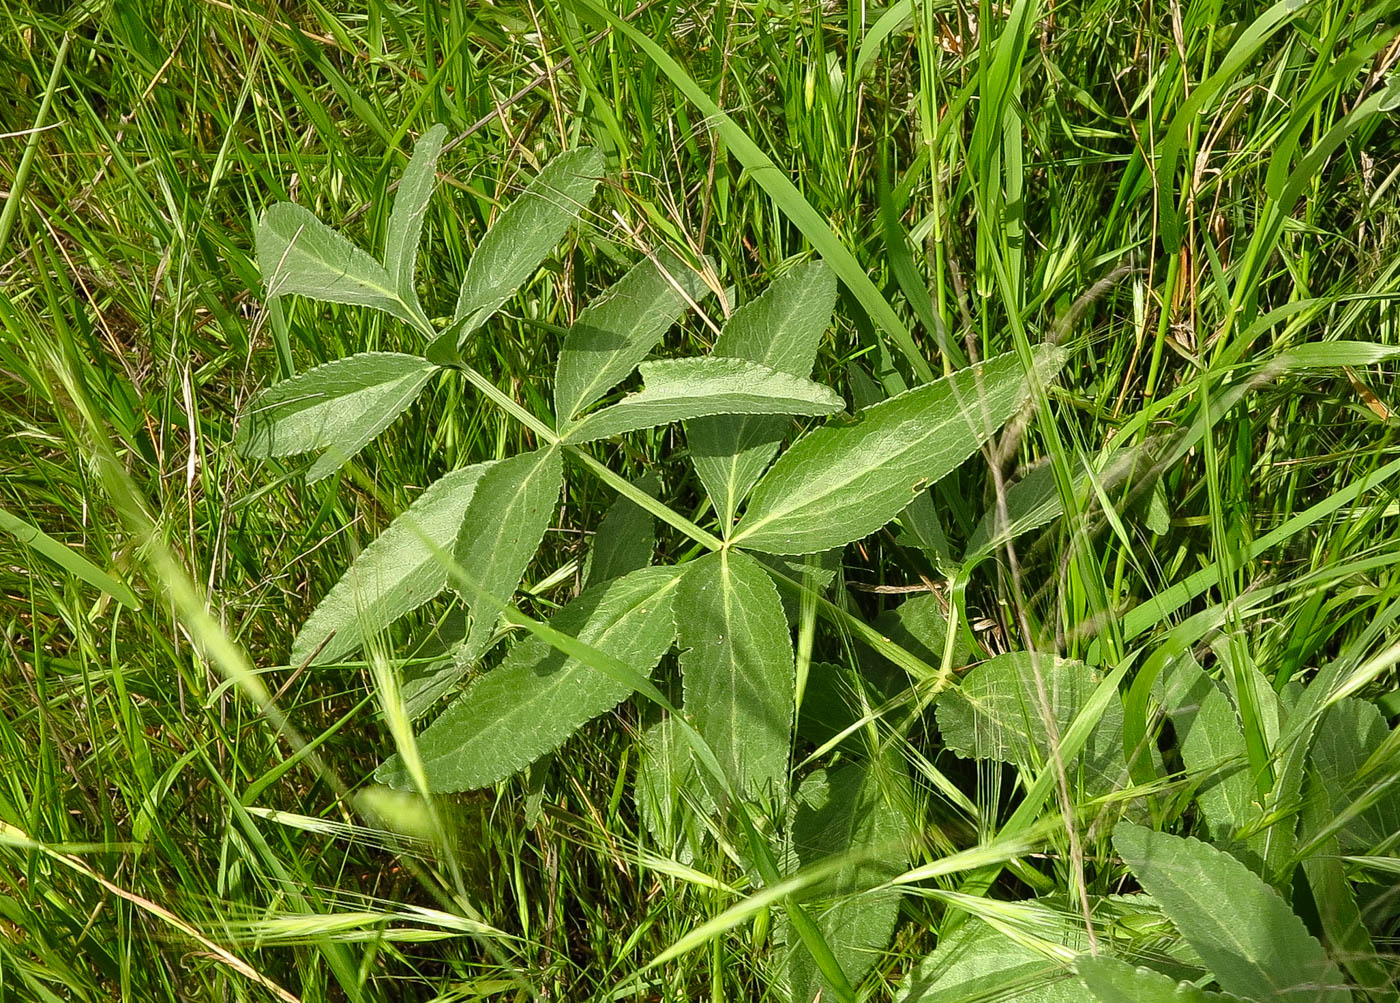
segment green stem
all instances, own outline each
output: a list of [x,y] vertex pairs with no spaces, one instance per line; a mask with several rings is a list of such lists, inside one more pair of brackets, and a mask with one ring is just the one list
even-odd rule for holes
[[38,146],[39,138],[47,118],[69,47],[70,39],[66,34],[62,40],[42,98],[40,106],[3,210],[0,214],[0,253],[4,249],[17,216],[26,184]]

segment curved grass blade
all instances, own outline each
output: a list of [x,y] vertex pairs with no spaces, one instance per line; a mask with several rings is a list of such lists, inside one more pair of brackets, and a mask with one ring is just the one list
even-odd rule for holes
[[872,319],[888,335],[922,381],[932,381],[934,373],[907,328],[851,252],[786,175],[758,145],[659,44],[594,0],[574,0],[578,7],[589,10],[635,44],[704,115],[705,122],[721,136],[729,151],[742,163],[755,182],[766,191],[779,211],[807,238]]
[[27,547],[56,564],[65,571],[115,599],[133,611],[139,611],[143,606],[132,591],[124,584],[98,567],[77,551],[53,538],[28,522],[0,507],[0,530],[14,537]]

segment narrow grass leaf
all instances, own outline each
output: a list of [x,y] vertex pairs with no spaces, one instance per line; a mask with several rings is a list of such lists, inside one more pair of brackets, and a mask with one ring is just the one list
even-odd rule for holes
[[580,6],[591,11],[637,45],[697,108],[754,180],[769,195],[777,209],[804,235],[846,286],[872,320],[890,337],[920,379],[930,381],[934,376],[927,360],[914,343],[911,333],[856,258],[830,227],[829,222],[808,202],[786,174],[659,44],[594,0],[574,0]]
[[[563,483],[562,457],[558,448],[553,446],[530,453],[520,454],[493,464],[482,476],[457,533],[454,560],[472,574],[477,585],[498,603],[506,603],[515,591],[531,559],[539,547],[557,505]],[[465,644],[467,651],[477,655],[483,650],[495,627],[497,613],[494,605],[484,608],[476,596],[463,596],[473,613]]]
[[141,610],[141,603],[127,586],[97,566],[77,551],[55,539],[33,525],[0,507],[0,531],[9,534],[36,553],[51,561],[73,576],[115,599],[133,611]]
[[[810,374],[821,338],[832,321],[837,292],[834,275],[819,261],[796,267],[772,282],[761,296],[737,310],[726,324],[712,350],[712,356],[749,360],[801,378]],[[722,527],[730,528],[739,505],[775,456],[788,422],[749,414],[697,419],[686,424],[686,435],[695,469],[715,505]]]
[[235,430],[234,446],[242,455],[260,458],[294,455],[319,450],[326,450],[307,474],[312,482],[333,472],[388,426],[413,403],[435,371],[435,366],[414,355],[374,352],[354,355],[321,365],[265,389],[252,400]]
[[692,418],[717,415],[828,415],[844,409],[845,403],[841,396],[822,384],[741,359],[712,356],[642,363],[639,368],[645,388],[583,419],[566,434],[564,442],[579,443]]
[[401,178],[390,215],[384,254],[384,264],[390,280],[399,297],[421,314],[415,284],[416,264],[424,219],[436,181],[436,166],[447,130],[445,125],[439,124],[429,129],[416,143],[412,156]]
[[[537,636],[517,642],[500,666],[479,677],[417,739],[431,791],[441,793],[474,789],[503,780],[563,743],[585,723],[616,706],[632,692],[632,688],[583,662],[567,656]],[[647,567],[585,592],[553,616],[548,625],[620,661],[646,678],[675,639],[673,604],[681,574],[678,568]],[[375,777],[390,786],[405,787],[410,781],[397,756],[381,766]]]
[[1125,821],[1114,827],[1113,845],[1143,887],[1157,901],[1191,947],[1203,958],[1224,991],[1255,999],[1314,1001],[1321,1003],[1344,1003],[1352,998],[1337,967],[1277,892],[1231,855],[1193,838],[1163,834]]
[[[988,439],[1030,396],[1027,377],[1014,353],[1009,353],[863,409],[850,421],[830,424],[807,434],[782,455],[759,483],[732,540],[748,548],[779,554],[811,553],[852,542],[878,529],[900,513],[920,490],[944,477]],[[1060,366],[1061,354],[1042,348],[1035,359],[1044,379]]]
[[364,550],[311,614],[294,639],[291,654],[293,664],[332,662],[359,649],[364,639],[446,590],[449,574],[426,540],[452,539],[458,531],[479,482],[493,464],[479,464],[455,470],[433,483]]
[[557,155],[495,221],[470,259],[454,312],[454,322],[463,325],[453,336],[460,345],[528,279],[586,209],[604,172],[604,156],[595,149],[579,149]]
[[414,303],[405,300],[387,271],[367,253],[330,228],[304,207],[291,203],[277,203],[265,212],[256,229],[256,253],[267,297],[295,294],[323,302],[372,307],[390,314],[423,330],[428,324]]
[[685,709],[702,738],[710,745],[736,791],[754,796],[773,796],[786,790],[788,755],[794,716],[795,672],[793,648],[777,587],[756,560],[745,554],[728,550],[706,556],[688,566],[679,588],[678,608],[685,612],[678,620]]
[[1156,172],[1160,191],[1162,242],[1167,253],[1175,253],[1180,249],[1183,236],[1183,218],[1177,203],[1176,171],[1183,147],[1191,130],[1198,124],[1207,105],[1225,88],[1238,81],[1242,70],[1265,43],[1307,4],[1301,0],[1279,0],[1239,33],[1233,44],[1210,76],[1195,87],[1177,111],[1157,151]]
[[686,311],[691,301],[703,296],[706,288],[699,276],[671,251],[663,249],[653,258],[644,258],[580,313],[565,340],[558,359],[554,392],[557,422],[565,430],[580,412],[596,401],[627,376]]

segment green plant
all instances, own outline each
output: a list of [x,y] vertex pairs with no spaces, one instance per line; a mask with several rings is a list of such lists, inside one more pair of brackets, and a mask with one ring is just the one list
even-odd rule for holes
[[[807,379],[836,301],[835,281],[819,262],[795,268],[728,319],[709,357],[641,361],[704,288],[673,255],[649,256],[582,312],[564,340],[555,374],[553,419],[530,414],[460,361],[442,363],[504,302],[587,203],[601,160],[586,150],[557,157],[501,216],[471,260],[451,326],[439,334],[422,312],[412,279],[420,226],[443,133],[436,127],[419,140],[394,204],[382,266],[296,206],[277,204],[258,223],[258,255],[268,291],[383,309],[418,330],[428,347],[424,355],[360,354],[316,368],[259,394],[241,421],[236,443],[249,456],[279,456],[319,451],[307,478],[325,477],[391,423],[426,385],[438,364],[452,365],[539,438],[539,450],[454,471],[432,485],[363,552],[302,627],[291,647],[294,662],[313,665],[341,658],[370,643],[377,632],[453,585],[470,612],[463,634],[440,664],[409,682],[402,694],[403,714],[415,718],[488,652],[503,623],[537,635],[514,644],[499,665],[475,677],[414,741],[379,768],[381,782],[427,794],[466,790],[499,782],[559,747],[575,730],[638,691],[671,710],[713,804],[740,816],[752,839],[750,863],[767,879],[777,876],[772,855],[748,813],[787,803],[798,683],[793,641],[775,579],[810,597],[782,559],[832,552],[881,528],[970,455],[1030,399],[1031,381],[1052,378],[1064,356],[1051,348],[1034,352],[1031,378],[1013,353],[989,360],[809,431],[783,451],[789,415],[829,415],[845,406],[836,393]],[[712,552],[674,566],[614,567],[542,625],[508,605],[553,516],[563,483],[565,454]],[[588,457],[581,446],[599,439],[677,421],[686,422],[692,462],[716,513],[717,535],[705,530]],[[823,845],[826,829],[840,830],[843,809],[822,808],[808,778],[791,829],[796,860],[808,860],[800,834],[835,859],[876,846],[899,854],[901,814]],[[794,906],[789,919],[836,992],[849,996],[849,983],[810,921]],[[648,680],[672,645],[680,645],[681,713]],[[835,791],[872,794],[864,769],[850,765],[830,775]],[[595,408],[636,367],[645,388]],[[879,943],[863,943],[840,960],[863,971]],[[893,900],[887,898],[874,925],[888,936]],[[848,923],[837,912],[830,934],[842,948]],[[939,672],[905,651],[905,664]]]
[[[443,132],[439,126],[420,139],[394,202],[382,264],[289,203],[271,207],[258,225],[258,255],[268,292],[374,307],[407,323],[423,340],[422,354],[364,353],[324,365],[260,393],[240,421],[236,443],[251,456],[319,453],[306,476],[323,478],[389,426],[442,368],[454,369],[537,439],[538,449],[453,471],[430,486],[364,550],[304,624],[291,645],[294,663],[323,664],[376,648],[384,628],[451,588],[468,615],[444,635],[444,654],[401,680],[379,672],[380,699],[399,747],[376,772],[380,783],[428,796],[490,786],[524,770],[635,693],[661,712],[646,734],[634,800],[654,837],[691,856],[710,836],[738,835],[738,858],[785,910],[775,936],[786,948],[785,980],[795,999],[854,999],[854,987],[891,936],[900,890],[929,873],[906,868],[918,817],[905,764],[878,738],[861,750],[842,740],[880,716],[849,705],[803,639],[818,613],[870,642],[923,690],[918,707],[938,698],[937,724],[946,747],[969,759],[1006,762],[1036,781],[1015,817],[1032,820],[1058,778],[1061,796],[1120,798],[1130,777],[1149,790],[1164,775],[1145,714],[1154,699],[1173,722],[1188,775],[1214,778],[1193,795],[1210,839],[1236,855],[1120,822],[1115,843],[1149,894],[1115,902],[1113,910],[1167,917],[1201,955],[1196,968],[1242,998],[1349,998],[1338,970],[1268,885],[1286,884],[1302,856],[1277,819],[1292,816],[1308,773],[1354,770],[1385,737],[1365,731],[1367,745],[1308,753],[1320,706],[1301,717],[1290,746],[1278,746],[1268,780],[1221,764],[1256,761],[1226,699],[1187,658],[1157,658],[1136,675],[1126,709],[1118,694],[1128,662],[1106,677],[1078,662],[1019,652],[986,661],[948,688],[967,650],[925,599],[900,607],[904,644],[824,599],[823,562],[897,518],[918,535],[926,489],[968,458],[1055,376],[1066,353],[1049,347],[993,358],[810,428],[785,447],[793,416],[833,416],[845,401],[808,377],[836,302],[835,281],[819,261],[794,267],[727,319],[708,356],[644,361],[667,330],[707,293],[700,276],[667,250],[649,255],[581,312],[565,335],[555,372],[553,415],[533,414],[464,362],[462,351],[582,213],[601,175],[601,159],[587,150],[558,156],[496,221],[471,259],[451,321],[440,331],[420,306],[412,275]],[[555,512],[568,460],[621,494],[597,535],[584,589],[541,623],[511,602]],[[992,926],[960,936],[951,922],[937,951],[907,979],[903,999],[955,998],[1044,978],[1045,965],[996,941],[1014,929],[986,899],[962,907]],[[708,498],[712,531],[658,499],[658,482],[631,483],[590,455],[587,443],[676,422],[684,422],[690,462]],[[1139,970],[1115,958],[1142,958],[1134,938],[1096,941],[1091,898],[1080,891],[1087,931],[1050,939],[1068,962],[1087,949],[1075,985],[1108,1002],[1173,991],[1182,966]],[[969,540],[964,577],[1000,544],[1059,515],[1053,483],[1035,472],[1007,493]],[[1194,920],[1246,892],[1267,905],[1259,919],[1218,920],[1245,939],[1229,950]],[[790,787],[800,708],[834,762]],[[678,564],[652,566],[654,516],[694,544]],[[1236,666],[1231,697],[1250,721],[1273,691]],[[1139,796],[1122,806],[1131,816],[1169,818],[1190,802]],[[866,676],[877,705],[909,686],[880,668]],[[679,648],[678,687],[652,676],[672,648]],[[985,889],[999,867],[970,874],[961,893]],[[1163,448],[1169,462],[1197,440],[1190,429]],[[496,645],[519,629],[528,633],[482,672]],[[636,369],[644,387],[617,399],[611,394]],[[1382,973],[1363,961],[1352,975],[1379,988]],[[453,697],[415,738],[409,723]],[[1268,713],[1275,739],[1286,717],[1277,705]],[[1053,978],[1037,1000],[1070,991]],[[964,950],[991,960],[960,970]],[[1279,923],[1297,943],[1269,939]],[[1393,811],[1381,792],[1367,810]],[[1001,836],[1022,834],[1014,817]],[[1215,646],[1228,667],[1234,649]]]

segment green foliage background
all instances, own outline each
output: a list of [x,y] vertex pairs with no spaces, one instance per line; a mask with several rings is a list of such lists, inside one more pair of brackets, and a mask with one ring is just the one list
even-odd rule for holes
[[[288,668],[291,637],[356,554],[444,472],[534,448],[522,429],[451,372],[338,475],[307,484],[299,463],[251,463],[231,449],[236,418],[257,390],[321,363],[361,351],[418,351],[404,325],[382,313],[288,297],[269,310],[253,252],[253,223],[272,202],[294,200],[366,247],[379,248],[412,141],[438,121],[448,129],[418,267],[417,295],[428,317],[450,317],[466,263],[491,222],[553,155],[583,145],[603,151],[607,178],[582,225],[468,348],[466,361],[535,414],[549,411],[551,370],[568,324],[647,249],[701,259],[743,302],[816,253],[843,281],[814,375],[859,406],[979,358],[1059,339],[1070,360],[1031,418],[934,489],[932,510],[846,549],[835,597],[908,649],[889,610],[931,582],[972,627],[955,667],[1031,646],[1114,669],[1128,707],[1162,704],[1170,724],[1161,772],[1138,769],[1116,796],[1084,780],[1029,799],[1036,763],[940,741],[932,717],[898,741],[868,726],[854,740],[897,755],[916,783],[882,782],[883,808],[912,801],[923,832],[892,936],[860,990],[874,1000],[938,980],[917,967],[941,943],[1013,958],[979,933],[989,920],[1015,933],[1030,984],[1070,985],[1034,946],[1076,950],[1080,890],[1107,904],[1144,877],[1111,828],[1117,814],[1214,841],[1271,878],[1297,873],[1281,890],[1351,979],[1381,1000],[1395,972],[1395,827],[1370,809],[1396,777],[1394,402],[1400,158],[1393,80],[1400,20],[1392,3],[979,4],[649,3],[611,7],[620,25],[586,0],[367,6],[118,3],[0,8],[0,175],[8,179],[0,236],[0,994],[21,999],[271,999],[286,991],[305,999],[605,999],[638,975],[640,999],[783,999],[788,929],[751,899],[763,882],[736,864],[725,838],[657,845],[632,800],[639,755],[670,739],[630,704],[521,779],[440,803],[447,848],[415,804],[377,795],[402,832],[368,823],[343,800],[396,743],[372,696],[386,665]],[[1235,831],[1255,795],[1226,764],[1289,768],[1268,756],[1320,669],[1355,697],[1312,723],[1337,746],[1254,831]],[[526,578],[524,607],[541,618],[575,592],[610,491],[578,477]],[[687,446],[675,427],[596,447],[598,459],[634,478]],[[1122,910],[1114,921],[1187,973],[1192,937],[1177,918]],[[1043,507],[1011,554],[987,544],[1004,473]],[[661,356],[703,355],[723,320],[712,304],[668,335]],[[1327,935],[1345,925],[1322,888],[1355,902],[1372,935],[1360,953]],[[869,667],[870,649],[824,625],[813,640],[822,659]],[[704,519],[699,483],[663,465],[667,503]],[[919,704],[876,658],[866,677],[903,712]],[[1267,836],[1285,826],[1313,836],[1275,862]],[[396,655],[433,625],[428,611],[398,628]],[[691,557],[683,536],[661,534],[658,564]],[[807,771],[799,800],[851,782]],[[1221,682],[1234,700],[1172,701]],[[695,805],[664,805],[677,825],[695,825]],[[1033,845],[995,844],[992,832],[1016,827]],[[1141,978],[1121,972],[1106,961],[1085,979]],[[276,708],[245,699],[258,679]],[[1376,755],[1351,762],[1350,733]],[[832,737],[813,724],[803,754]],[[1169,433],[1200,430],[1180,451]]]

